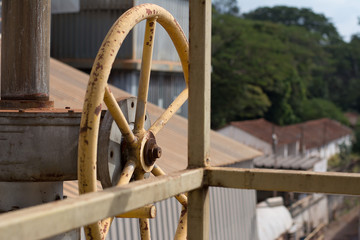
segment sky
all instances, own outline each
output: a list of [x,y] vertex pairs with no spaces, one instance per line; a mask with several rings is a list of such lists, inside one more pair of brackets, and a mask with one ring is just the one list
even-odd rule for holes
[[360,0],[286,0],[238,0],[239,5],[241,13],[245,13],[255,9],[259,7],[263,7],[265,6],[270,7],[278,5],[284,5],[292,7],[304,8],[308,8],[312,9],[316,13],[321,13],[331,20],[334,24],[338,31],[345,41],[349,41],[352,34],[356,33],[360,33],[360,25],[358,25],[358,17],[360,17]]

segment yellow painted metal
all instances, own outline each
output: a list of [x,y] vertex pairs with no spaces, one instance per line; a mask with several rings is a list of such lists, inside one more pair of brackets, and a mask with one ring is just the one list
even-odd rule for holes
[[68,199],[6,213],[0,215],[0,239],[40,239],[49,237],[111,216],[115,216],[173,196],[183,192],[187,192],[209,186],[239,188],[248,188],[271,190],[290,189],[289,191],[341,194],[360,195],[359,185],[360,181],[360,174],[348,173],[321,173],[304,171],[284,170],[246,169],[209,167],[205,168],[186,170],[180,172],[133,182],[125,185],[83,195],[73,199]]
[[111,216],[115,216],[141,207],[155,202],[163,200],[183,192],[187,192],[202,187],[204,171],[203,169],[193,169],[170,174],[169,175],[146,179],[141,181],[136,181],[119,187],[109,188],[99,192],[95,192],[82,195],[76,198],[63,200],[2,214],[0,216],[0,239],[14,240],[21,239],[44,239],[97,221]]
[[147,218],[140,218],[139,220],[140,232],[140,236],[142,240],[149,240],[151,239],[150,232],[150,226],[149,219]]
[[111,92],[108,86],[105,87],[104,101],[107,107],[120,130],[122,134],[126,140],[129,144],[135,144],[137,140],[135,136],[131,130],[124,115],[117,102],[115,98]]
[[[184,194],[182,193],[175,196],[175,197],[179,202],[184,207],[187,209],[188,199],[187,201],[187,196]],[[155,164],[154,169],[153,167],[152,174],[155,176],[165,176],[166,174],[160,167]]]
[[136,165],[134,161],[130,160],[129,159],[125,165],[123,170],[122,171],[119,181],[117,184],[117,186],[121,186],[129,183],[133,174],[135,170]]
[[138,92],[137,99],[136,113],[135,120],[134,131],[135,133],[145,131],[144,126],[147,102],[149,85],[152,58],[154,42],[156,25],[156,18],[151,18],[146,21],[143,49],[141,67],[140,75]]
[[[139,218],[140,234],[142,240],[150,240],[150,223],[148,218]],[[135,173],[135,178],[136,180],[140,180],[144,179],[144,174],[145,172],[141,169],[137,169],[137,170]]]
[[174,239],[177,240],[183,240],[187,239],[187,218],[188,220],[187,206],[182,206],[182,209],[181,214],[179,220],[178,227],[177,227]]
[[[210,166],[210,113],[211,59],[211,13],[212,7],[211,0],[189,0],[189,40],[190,44],[189,49],[190,56],[189,73],[189,93],[188,116],[188,168],[196,168]],[[209,216],[209,192],[207,187],[188,192],[188,223],[189,227],[187,236],[189,240],[205,240],[209,239],[209,227],[210,223]]]
[[[183,70],[186,83],[188,87],[188,57],[189,53],[187,40],[181,28],[173,16],[164,9],[158,6],[151,4],[144,4],[135,7],[124,13],[114,24],[108,33],[103,42],[97,55],[92,69],[83,107],[83,113],[81,121],[80,129],[78,153],[78,170],[79,190],[80,194],[88,193],[97,191],[96,180],[96,167],[97,143],[102,102],[104,100],[117,123],[122,133],[128,142],[133,143],[131,153],[136,165],[135,167],[146,171],[151,171],[152,167],[145,166],[141,160],[143,156],[143,151],[146,135],[143,130],[143,120],[146,109],[147,94],[149,74],[151,67],[152,44],[146,45],[147,40],[153,40],[155,21],[164,27],[172,40],[179,55]],[[107,81],[114,61],[118,51],[126,36],[133,27],[142,20],[147,20],[147,29],[145,35],[145,46],[143,58],[141,86],[139,88],[139,93],[140,101],[138,100],[135,135],[131,133],[120,109],[116,107],[115,99],[112,95],[107,87]],[[90,238],[97,239],[104,239],[111,221],[103,220],[85,227],[85,235]],[[166,118],[164,122],[169,121]]]
[[153,205],[149,205],[142,207],[126,213],[121,214],[116,216],[118,218],[155,218],[156,216],[156,207]]
[[205,182],[210,186],[224,187],[229,188],[250,189],[272,191],[299,192],[318,193],[337,194],[360,195],[360,187],[356,187],[360,185],[360,174],[352,173],[328,172],[317,172],[305,171],[285,170],[263,169],[221,168],[214,167],[206,169]]

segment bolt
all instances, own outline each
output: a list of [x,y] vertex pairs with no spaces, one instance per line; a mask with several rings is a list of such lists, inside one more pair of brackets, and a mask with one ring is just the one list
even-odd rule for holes
[[152,156],[155,158],[160,158],[162,153],[162,152],[161,148],[156,145],[155,145],[152,151]]

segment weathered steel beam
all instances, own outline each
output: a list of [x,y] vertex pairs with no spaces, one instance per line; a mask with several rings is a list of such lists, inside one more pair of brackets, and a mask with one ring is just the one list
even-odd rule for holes
[[328,172],[319,172],[303,171],[285,170],[263,169],[252,169],[230,168],[220,168],[214,167],[205,170],[205,177],[204,181],[210,186],[231,188],[248,189],[271,191],[276,190],[276,191],[295,192],[318,193],[354,195],[360,195],[360,174],[352,173]]
[[[189,102],[188,131],[188,168],[206,167],[210,165],[210,112],[211,58],[211,0],[197,1],[199,0],[190,0],[189,5],[189,16],[190,20],[189,25]],[[203,186],[202,188],[188,193],[188,226],[189,224],[187,239],[194,240],[209,239],[209,191],[207,186]]]
[[[51,0],[2,0],[2,27],[1,68],[1,96],[2,100],[49,100],[49,77],[50,55],[50,30]],[[7,106],[10,103],[6,102]]]
[[98,220],[124,213],[154,202],[160,201],[183,192],[190,191],[202,187],[204,170],[202,169],[194,169],[158,177],[135,182],[119,187],[110,188],[103,191],[85,194],[77,198],[54,202],[30,208],[7,213],[0,215],[0,239],[40,239],[45,238],[98,221]]

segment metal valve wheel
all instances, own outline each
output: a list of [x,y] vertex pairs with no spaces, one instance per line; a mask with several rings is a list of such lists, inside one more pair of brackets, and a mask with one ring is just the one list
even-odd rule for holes
[[[187,100],[188,94],[188,42],[180,26],[171,14],[159,6],[151,4],[144,4],[135,7],[124,13],[114,24],[105,38],[96,57],[90,76],[84,103],[80,129],[78,155],[78,177],[80,194],[97,191],[97,166],[99,166],[99,177],[104,187],[128,184],[132,177],[136,180],[143,179],[147,172],[157,176],[166,174],[156,164],[156,159],[160,157],[162,151],[156,142],[156,135],[183,104]],[[174,101],[154,123],[147,131],[148,118],[146,118],[146,108],[156,24],[157,22],[166,30],[173,42],[180,58],[184,74],[186,87]],[[118,103],[108,87],[107,82],[113,62],[122,43],[131,29],[142,20],[146,20],[144,43],[137,101],[133,100]],[[85,227],[85,234],[88,239],[105,239],[113,218],[107,218]],[[149,216],[153,215],[153,206],[146,206],[126,215],[140,216],[140,234],[142,239],[150,239],[149,220],[146,216],[142,217],[143,212],[149,212]],[[183,194],[175,196],[183,207],[175,237],[175,239],[186,239],[187,197]],[[103,136],[105,143],[100,143],[98,152],[98,141],[100,117],[103,101],[106,105],[109,113],[105,118],[108,133]],[[121,106],[132,102],[136,105],[134,118],[130,120],[129,116],[125,116]],[[121,154],[121,160],[117,165],[111,161],[111,149],[113,149],[112,158],[117,154]],[[117,131],[113,126],[114,120],[121,134],[111,136],[111,132]],[[121,135],[121,140],[117,139]]]

